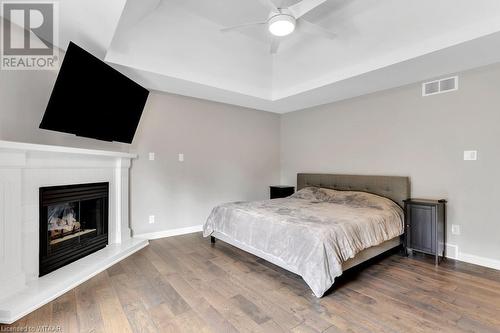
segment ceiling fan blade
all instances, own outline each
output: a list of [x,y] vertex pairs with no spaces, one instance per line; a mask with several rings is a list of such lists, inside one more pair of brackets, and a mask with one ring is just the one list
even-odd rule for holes
[[296,19],[300,18],[308,12],[325,2],[327,0],[304,0],[287,8],[293,14]]
[[263,21],[261,22],[251,22],[238,25],[229,27],[226,27],[219,30],[222,32],[228,32],[251,26],[258,25],[262,25],[267,23],[267,21]]
[[274,1],[274,4],[275,2],[277,8],[284,8],[284,4],[285,0],[281,0],[277,1]]
[[329,30],[323,28],[306,20],[302,18],[302,19],[298,20],[298,28],[302,31],[308,33],[319,35],[329,39],[333,39],[337,38],[337,34]]
[[271,1],[273,0],[259,0],[260,3],[265,6],[269,9],[273,11],[277,12],[279,11],[277,6]]
[[272,54],[276,54],[278,50],[280,44],[280,40],[276,38],[273,38],[271,42],[270,53]]

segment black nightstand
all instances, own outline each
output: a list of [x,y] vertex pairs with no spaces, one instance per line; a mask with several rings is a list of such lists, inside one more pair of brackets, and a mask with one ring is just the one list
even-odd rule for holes
[[439,257],[444,258],[445,252],[445,242],[446,232],[445,228],[446,220],[446,200],[409,199],[404,201],[405,205],[406,247],[409,250],[421,252],[435,256],[436,265],[439,265]]
[[270,186],[270,199],[282,198],[287,197],[293,194],[294,194],[295,188],[294,186],[278,185],[274,185],[276,186]]

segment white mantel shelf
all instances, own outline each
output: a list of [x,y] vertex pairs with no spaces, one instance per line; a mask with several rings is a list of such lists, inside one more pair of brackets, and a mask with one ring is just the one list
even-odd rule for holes
[[46,145],[18,142],[6,141],[0,140],[0,149],[6,149],[18,151],[28,151],[51,152],[84,155],[102,156],[120,158],[126,158],[133,159],[138,158],[136,154],[121,152],[101,150],[78,148],[63,146]]

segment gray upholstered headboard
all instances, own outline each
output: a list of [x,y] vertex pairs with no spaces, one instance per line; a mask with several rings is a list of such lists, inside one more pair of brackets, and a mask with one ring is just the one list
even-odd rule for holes
[[322,174],[300,173],[297,176],[297,190],[310,186],[320,187],[341,190],[345,190],[362,191],[375,194],[389,198],[403,207],[403,200],[410,198],[410,182],[409,177],[391,176],[346,175],[338,174]]

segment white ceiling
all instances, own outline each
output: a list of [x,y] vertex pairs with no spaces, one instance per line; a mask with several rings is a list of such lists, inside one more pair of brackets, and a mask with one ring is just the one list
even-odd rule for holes
[[[272,56],[269,51],[270,37],[264,26],[249,27],[237,32],[221,33],[221,28],[242,23],[266,20],[269,11],[257,0],[65,0],[61,2],[61,44],[64,48],[71,39],[107,61],[150,89],[175,93],[281,113],[309,107],[411,83],[500,61],[500,0],[330,0],[307,14],[304,18],[339,34],[335,41],[299,31],[283,39],[278,53]],[[287,6],[299,1],[293,0],[275,0],[276,5]]]
[[70,41],[74,41],[79,45],[95,55],[103,59],[110,45],[125,5],[128,0],[62,0],[58,1],[59,7],[59,45],[61,49],[66,49]]

